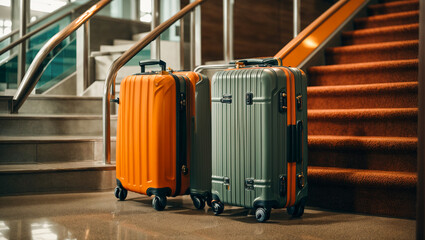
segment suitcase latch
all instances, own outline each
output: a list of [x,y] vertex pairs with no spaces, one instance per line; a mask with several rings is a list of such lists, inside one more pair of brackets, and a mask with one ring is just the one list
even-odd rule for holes
[[302,95],[298,95],[296,98],[297,108],[298,110],[302,110]]
[[298,174],[297,177],[298,188],[299,187],[301,190],[305,185],[305,179],[303,175],[302,174]]
[[280,91],[279,98],[279,112],[282,113],[286,112],[287,108],[287,95],[283,90],[281,93]]
[[252,178],[248,178],[246,179],[245,180],[245,189],[248,190],[254,190],[254,179]]
[[224,177],[223,179],[223,183],[228,191],[229,189],[230,191],[230,181],[229,177]]
[[223,94],[223,96],[220,100],[221,103],[225,103],[230,104],[232,103],[232,95],[228,94]]
[[246,93],[246,105],[252,105],[253,103],[253,93]]
[[279,192],[280,196],[284,197],[285,196],[287,191],[286,186],[286,177],[284,175],[280,175],[279,178]]
[[183,175],[187,175],[188,173],[188,169],[186,165],[183,165],[181,169],[181,171]]
[[180,96],[180,110],[184,109],[186,106],[186,101],[184,93],[181,93]]

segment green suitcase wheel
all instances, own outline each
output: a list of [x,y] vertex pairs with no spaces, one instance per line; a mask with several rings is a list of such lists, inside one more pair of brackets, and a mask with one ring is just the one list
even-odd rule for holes
[[212,202],[212,209],[215,215],[218,215],[222,213],[224,209],[224,207],[223,203],[217,201],[213,201],[215,202]]
[[270,213],[271,211],[262,207],[258,207],[260,208],[257,208],[255,212],[255,216],[257,220],[257,221],[262,223],[267,221],[270,217]]
[[205,205],[205,200],[203,198],[199,196],[195,196],[191,195],[192,200],[194,205],[196,209],[204,209]]

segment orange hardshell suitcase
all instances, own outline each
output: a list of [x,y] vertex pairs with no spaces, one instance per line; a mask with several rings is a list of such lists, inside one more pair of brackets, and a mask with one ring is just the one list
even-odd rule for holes
[[[150,196],[155,195],[152,202],[153,207],[157,210],[163,210],[166,205],[166,197],[188,194],[190,185],[189,171],[190,167],[191,145],[190,137],[191,133],[190,119],[194,117],[194,102],[196,78],[190,79],[186,76],[191,74],[175,74],[165,71],[166,67],[165,62],[158,60],[140,61],[142,73],[126,77],[121,83],[119,104],[116,149],[116,169],[117,187],[114,195],[122,201],[126,198],[128,190]],[[162,71],[145,73],[145,65],[161,65]]]

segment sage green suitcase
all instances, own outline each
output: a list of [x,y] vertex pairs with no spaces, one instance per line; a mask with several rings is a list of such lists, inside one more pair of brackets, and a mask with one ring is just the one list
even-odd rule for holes
[[[308,159],[307,140],[307,81],[306,76],[300,69],[281,67],[262,67],[264,63],[259,66],[251,66],[217,72],[212,79],[212,207],[216,216],[222,212],[225,204],[255,209],[255,216],[260,223],[269,219],[272,208],[288,208],[288,213],[295,217],[303,215],[308,188],[307,177],[307,163]],[[252,64],[249,60],[243,64]]]

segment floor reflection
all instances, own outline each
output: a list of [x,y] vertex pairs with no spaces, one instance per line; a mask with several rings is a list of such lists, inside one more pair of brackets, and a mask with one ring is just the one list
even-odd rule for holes
[[63,239],[66,240],[74,240],[78,239],[71,234],[65,227],[55,223],[51,222],[45,219],[41,219],[37,220],[20,220],[4,221],[0,221],[0,240],[19,239],[49,240]]
[[[86,222],[85,227],[81,229],[81,224],[76,227],[73,217],[67,216],[71,219],[65,219],[68,217],[64,216],[56,219],[59,221],[57,222],[45,219],[20,220],[0,221],[0,240],[24,239],[45,240],[63,240],[92,239],[97,239],[106,237],[113,239],[138,239],[155,238],[160,237],[161,234],[144,230],[135,225],[124,222],[114,221],[103,222],[99,218],[95,217],[90,220],[85,217],[79,216],[82,221]],[[100,231],[99,226],[103,224],[103,231]],[[109,230],[104,231],[105,228]]]

